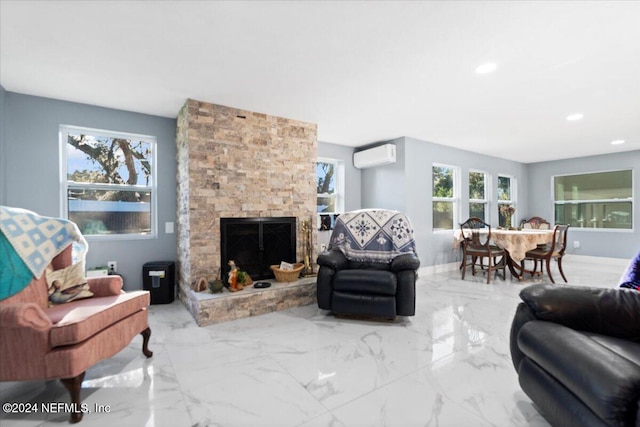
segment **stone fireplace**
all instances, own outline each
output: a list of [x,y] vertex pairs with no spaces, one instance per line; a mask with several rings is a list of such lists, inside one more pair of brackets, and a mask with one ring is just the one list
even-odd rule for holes
[[180,111],[177,120],[177,223],[179,296],[199,324],[214,322],[202,320],[201,299],[191,290],[191,283],[201,277],[211,279],[222,273],[221,246],[221,218],[294,217],[296,221],[296,260],[303,260],[303,233],[300,226],[303,220],[312,221],[313,241],[317,238],[315,163],[317,156],[317,130],[314,124],[192,100],[188,100]]

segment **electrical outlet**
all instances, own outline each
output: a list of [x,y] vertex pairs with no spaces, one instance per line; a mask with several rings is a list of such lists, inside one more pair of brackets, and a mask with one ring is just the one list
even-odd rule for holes
[[117,271],[117,262],[115,261],[108,261],[107,265],[108,267],[108,272],[111,273],[116,273]]
[[580,248],[580,241],[573,241],[573,248]]

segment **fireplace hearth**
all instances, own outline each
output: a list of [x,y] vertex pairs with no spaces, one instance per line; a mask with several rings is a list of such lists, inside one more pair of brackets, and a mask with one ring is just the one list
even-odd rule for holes
[[239,269],[247,272],[253,280],[272,279],[274,276],[270,266],[284,261],[292,263],[296,262],[296,217],[253,217],[251,218],[220,218],[221,251],[221,269],[223,278],[227,277],[229,270],[228,261],[234,260]]

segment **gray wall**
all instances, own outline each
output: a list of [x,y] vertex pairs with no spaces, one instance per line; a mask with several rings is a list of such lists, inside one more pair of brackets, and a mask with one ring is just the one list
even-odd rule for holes
[[[405,147],[404,136],[387,142],[396,144],[396,163],[369,168],[362,170],[362,206],[365,208],[381,208],[405,211],[406,207],[406,187],[405,182],[406,170],[405,155],[406,151]],[[361,151],[376,145],[369,146],[356,149],[356,151]]]
[[[633,231],[614,231],[570,228],[568,234],[568,244],[570,253],[593,256],[603,256],[617,258],[632,258],[640,249],[640,217],[639,213],[640,195],[640,150],[619,153],[529,164],[529,172],[528,195],[529,205],[538,209],[530,215],[536,214],[552,220],[554,213],[553,208],[552,177],[556,175],[575,174],[626,169],[633,169],[634,200]],[[573,241],[580,241],[580,248],[573,248]]]
[[[397,145],[397,163],[363,170],[362,175],[362,208],[383,208],[400,210],[406,213],[412,221],[415,232],[418,253],[423,266],[441,265],[459,260],[459,252],[453,248],[451,231],[433,232],[432,227],[432,206],[431,164],[436,163],[458,166],[461,170],[461,200],[459,206],[459,220],[468,218],[468,173],[472,170],[486,171],[490,176],[489,212],[488,223],[498,225],[497,186],[498,175],[508,175],[516,178],[516,212],[512,223],[517,224],[522,219],[538,215],[553,221],[553,207],[551,189],[551,177],[557,174],[580,173],[634,168],[634,216],[633,231],[578,230],[574,228],[570,229],[568,254],[575,254],[630,259],[640,250],[640,217],[637,213],[640,200],[640,150],[621,153],[530,164],[525,164],[444,146],[403,136],[391,141]],[[573,241],[580,241],[580,248],[573,248]]]
[[[444,146],[403,136],[392,141],[397,147],[398,163],[360,171],[352,165],[353,147],[318,142],[318,156],[341,159],[345,165],[345,211],[375,207],[401,210],[408,214],[416,231],[417,249],[424,267],[458,261],[458,253],[452,249],[451,232],[432,232],[431,193],[431,165],[435,162],[459,166],[462,172],[460,218],[468,217],[468,172],[473,169],[483,170],[491,175],[491,197],[489,222],[495,225],[499,221],[495,200],[498,174],[513,175],[517,180],[517,209],[514,220],[517,225],[519,219],[537,215],[553,219],[551,177],[556,174],[593,172],[634,167],[634,232],[617,232],[570,229],[570,253],[595,256],[630,258],[640,249],[640,217],[637,206],[640,201],[640,151],[538,163],[528,165]],[[90,242],[87,266],[103,265],[110,260],[116,260],[127,289],[141,289],[141,265],[147,261],[176,260],[176,234],[164,234],[164,223],[175,221],[176,201],[175,120],[141,114],[12,93],[0,88],[0,204],[22,207],[50,216],[60,216],[58,129],[60,123],[127,132],[155,135],[158,139],[158,211],[159,239],[103,242]],[[580,240],[580,249],[573,249],[571,242]],[[319,243],[329,237],[319,236]]]
[[143,134],[156,136],[158,144],[158,239],[115,241],[90,241],[87,257],[87,267],[106,265],[107,261],[118,261],[118,272],[123,275],[126,290],[142,289],[142,265],[147,261],[176,260],[176,243],[175,234],[165,234],[165,222],[176,222],[176,158],[175,138],[176,120],[171,119],[68,102],[7,92],[0,93],[4,101],[1,143],[2,167],[0,174],[4,187],[1,199],[2,204],[29,209],[46,216],[60,216],[59,157],[58,131],[61,124]]
[[510,175],[516,178],[516,213],[514,219],[515,224],[528,210],[526,192],[526,184],[528,180],[526,166],[520,163],[461,150],[408,137],[402,137],[389,142],[396,143],[398,163],[364,170],[362,178],[363,208],[380,208],[395,209],[405,212],[411,220],[415,233],[417,250],[423,267],[456,262],[459,258],[459,252],[453,248],[453,237],[451,231],[434,232],[432,228],[432,164],[439,163],[460,167],[461,200],[459,204],[458,220],[465,220],[468,216],[468,174],[470,170],[482,170],[490,175],[489,190],[489,209],[488,222],[495,226],[498,222],[498,210],[496,200],[497,179],[499,174]]
[[5,178],[5,169],[6,171],[5,163],[6,157],[4,148],[5,144],[5,120],[6,110],[5,106],[6,92],[4,88],[0,85],[0,205],[4,205],[6,189]]

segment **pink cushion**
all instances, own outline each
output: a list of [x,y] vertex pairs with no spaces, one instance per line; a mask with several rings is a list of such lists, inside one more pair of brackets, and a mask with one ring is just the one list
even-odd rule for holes
[[52,347],[75,344],[83,341],[122,319],[147,307],[150,302],[150,296],[148,291],[132,291],[115,296],[97,297],[73,302],[52,307],[44,311],[54,324],[50,334],[50,342]]

